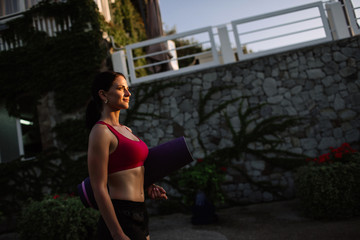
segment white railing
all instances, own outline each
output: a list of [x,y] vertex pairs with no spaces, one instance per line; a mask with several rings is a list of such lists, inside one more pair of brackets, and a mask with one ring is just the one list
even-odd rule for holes
[[[198,70],[209,67],[219,65],[219,60],[211,27],[207,27],[187,32],[171,35],[165,37],[157,38],[129,45],[126,46],[126,51],[128,67],[129,67],[131,83],[134,84],[155,79],[156,78],[165,77],[171,75],[176,71],[177,74]],[[184,45],[176,47],[172,47],[162,50],[141,55],[135,55],[135,51],[139,50],[148,49],[149,47],[161,44],[168,46],[170,41],[174,41],[175,40],[183,40]],[[184,60],[189,59],[195,59],[200,56],[209,55],[210,53],[210,60],[203,64],[190,64],[182,67],[180,63]],[[162,61],[142,65],[136,64],[141,61],[145,62],[151,57],[168,54],[169,53],[173,56],[169,59],[165,59]],[[174,65],[176,70],[171,70],[157,73],[151,73],[151,68],[160,66],[164,64],[172,65],[174,69]],[[200,47],[207,50],[204,51],[183,56],[180,52],[193,47]],[[191,39],[199,35],[204,40],[194,43]],[[144,76],[138,75],[136,71],[142,71],[147,73],[148,75]],[[178,64],[171,64],[177,62]]]
[[[274,12],[239,20],[232,21],[232,27],[236,41],[238,57],[240,61],[262,56],[290,50],[321,43],[332,41],[331,31],[324,11],[322,2],[319,2]],[[246,47],[247,53],[244,50]]]
[[54,37],[58,34],[57,33],[61,32],[65,30],[69,30],[72,26],[72,22],[69,16],[67,18],[63,19],[61,23],[57,22],[54,18],[46,18],[38,16],[33,18],[33,26],[37,31],[41,31],[46,32],[50,37]]

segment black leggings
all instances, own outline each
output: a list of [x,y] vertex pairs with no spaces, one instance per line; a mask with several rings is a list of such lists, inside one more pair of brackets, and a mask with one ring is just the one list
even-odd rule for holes
[[[115,210],[116,215],[121,227],[126,235],[132,240],[146,240],[146,238],[149,234],[148,224],[149,220],[145,204],[144,202],[136,202],[121,200],[114,200],[113,198],[112,202]],[[106,225],[102,217],[100,217],[98,224],[98,230],[97,232],[99,240],[112,240],[111,234]]]

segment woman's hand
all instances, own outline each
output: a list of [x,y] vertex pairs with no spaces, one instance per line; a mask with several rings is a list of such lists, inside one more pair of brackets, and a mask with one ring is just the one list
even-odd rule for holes
[[167,200],[168,198],[166,194],[166,191],[161,187],[157,185],[153,184],[152,185],[148,187],[148,194],[151,199],[165,199]]

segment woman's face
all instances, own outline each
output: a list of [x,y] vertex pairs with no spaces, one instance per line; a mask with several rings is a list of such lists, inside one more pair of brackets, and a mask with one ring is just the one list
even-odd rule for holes
[[129,108],[129,104],[131,93],[129,92],[129,88],[127,82],[124,77],[120,76],[118,76],[113,82],[112,86],[110,88],[106,93],[105,91],[105,95],[108,101],[107,105],[111,106],[111,107],[119,110],[122,109],[127,109]]

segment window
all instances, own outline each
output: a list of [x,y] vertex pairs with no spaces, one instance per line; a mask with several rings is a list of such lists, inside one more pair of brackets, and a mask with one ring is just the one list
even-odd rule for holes
[[24,159],[28,159],[33,157],[40,153],[42,149],[39,128],[29,117],[20,119],[9,116],[5,108],[0,106],[0,120],[1,124],[0,131],[0,162],[6,162],[23,157]]
[[2,162],[6,162],[19,158],[23,153],[23,149],[19,143],[18,132],[18,128],[20,125],[16,118],[9,117],[7,112],[4,108],[0,108],[0,120],[1,124],[0,131],[0,161]]
[[36,120],[34,123],[33,118],[24,119],[26,118],[20,118],[19,121],[21,129],[21,133],[18,129],[19,138],[21,137],[23,149],[23,155],[25,159],[28,159],[33,157],[40,153],[42,149],[41,139],[40,134],[39,127]]

